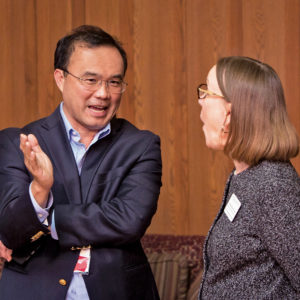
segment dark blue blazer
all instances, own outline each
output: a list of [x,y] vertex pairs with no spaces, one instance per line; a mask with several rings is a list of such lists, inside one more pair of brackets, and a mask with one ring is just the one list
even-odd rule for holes
[[[148,131],[140,131],[124,119],[113,119],[111,123],[112,133],[92,145],[87,152],[80,177],[76,164],[58,108],[51,116],[32,123],[21,129],[13,128],[6,129],[0,132],[0,238],[7,247],[14,250],[15,260],[5,266],[0,284],[0,299],[21,300],[65,299],[80,248],[91,246],[91,262],[89,275],[84,277],[90,299],[113,300],[111,299],[134,300],[159,299],[150,267],[140,243],[140,239],[147,229],[156,210],[161,184],[161,158],[159,137]],[[32,179],[23,162],[23,155],[19,148],[19,132],[35,134],[43,150],[52,161],[54,170],[54,183],[52,190],[54,200],[55,222],[59,240],[52,239],[46,226],[40,223],[31,202],[28,191]]]

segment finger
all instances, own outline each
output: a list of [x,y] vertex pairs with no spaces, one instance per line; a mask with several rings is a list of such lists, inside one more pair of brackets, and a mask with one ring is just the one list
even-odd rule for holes
[[4,253],[6,254],[1,257],[2,258],[4,259],[9,262],[13,259],[12,258],[11,253]]
[[24,134],[20,134],[20,148],[23,152],[24,151],[27,140],[27,136]]
[[7,248],[2,242],[1,240],[0,243],[0,257],[1,257],[7,260],[8,261],[9,261],[13,258],[11,256],[12,254],[12,250]]
[[28,140],[28,136],[27,136],[23,134],[21,134],[20,137],[20,148],[22,151],[25,157],[30,158],[30,154],[32,150],[31,147],[31,146]]
[[29,134],[28,136],[28,140],[30,144],[33,151],[38,152],[42,152],[41,148],[40,147],[37,139],[33,134]]
[[30,152],[33,151],[41,151],[38,141],[34,135],[33,134],[29,134],[27,137],[25,134],[20,134],[20,148],[23,152],[25,154],[29,157],[30,157]]
[[33,150],[29,142],[27,141],[26,140],[25,146],[21,149],[24,155],[24,161],[26,166],[30,168],[36,168],[37,166],[36,158],[36,154]]
[[38,144],[37,140],[34,135],[30,134],[27,136],[24,134],[20,134],[20,148],[22,151],[26,160],[30,161],[34,161],[35,160],[34,149],[32,149],[38,145]]
[[12,250],[7,248],[6,257],[6,259],[9,263],[12,259]]

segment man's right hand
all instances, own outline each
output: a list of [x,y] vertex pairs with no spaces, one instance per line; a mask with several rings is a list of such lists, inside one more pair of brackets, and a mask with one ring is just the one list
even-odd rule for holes
[[20,138],[20,148],[24,155],[24,162],[27,168],[34,178],[31,185],[31,191],[34,197],[37,202],[42,208],[46,208],[51,187],[52,187],[54,179],[53,178],[53,169],[52,164],[48,156],[44,153],[40,147],[37,138],[32,134],[26,135],[21,133]]
[[12,250],[7,248],[2,242],[1,240],[0,243],[0,260],[1,258],[7,260],[8,262],[11,261],[12,257],[11,254],[12,256]]

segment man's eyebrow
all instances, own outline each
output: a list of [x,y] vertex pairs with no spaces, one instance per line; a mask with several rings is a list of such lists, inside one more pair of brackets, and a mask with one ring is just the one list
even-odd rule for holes
[[116,78],[123,79],[123,75],[119,74],[114,74],[116,75],[112,75],[111,78]]
[[117,74],[111,77],[114,78],[118,78],[123,79],[123,75],[121,74]]
[[[101,77],[102,76],[97,73],[88,71],[84,73],[83,76],[97,76]],[[123,75],[121,74],[115,74],[109,77],[112,78],[116,78],[123,79]]]
[[87,71],[87,72],[84,73],[83,76],[95,76],[99,75],[96,73]]

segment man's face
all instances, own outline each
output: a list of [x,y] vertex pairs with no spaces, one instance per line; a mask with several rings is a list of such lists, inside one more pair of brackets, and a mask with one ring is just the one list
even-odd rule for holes
[[[72,126],[76,130],[81,134],[86,134],[95,133],[105,127],[110,121],[115,114],[120,104],[121,94],[114,94],[109,92],[105,82],[98,86],[96,90],[92,91],[85,87],[80,80],[68,74],[64,76],[63,71],[56,69],[54,75],[58,86],[62,93],[64,103],[63,110]],[[78,44],[70,57],[67,71],[76,76],[82,78],[109,80],[123,78],[124,69],[122,57],[116,48],[108,46],[103,46],[91,48]]]

